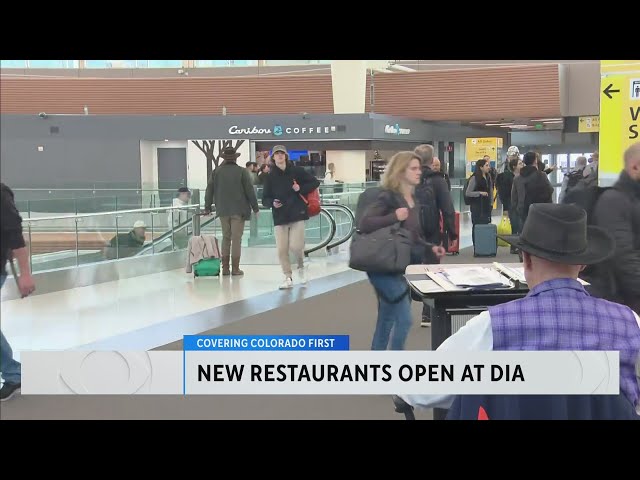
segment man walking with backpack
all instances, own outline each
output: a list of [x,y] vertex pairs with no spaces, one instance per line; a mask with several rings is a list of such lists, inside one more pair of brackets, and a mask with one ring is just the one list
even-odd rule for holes
[[615,238],[615,253],[606,261],[594,267],[593,272],[588,272],[585,277],[591,284],[591,294],[625,305],[640,314],[640,141],[629,147],[624,154],[624,169],[621,173],[618,180],[611,188],[601,189],[592,211],[592,220],[593,224],[609,232]]
[[[422,159],[422,172],[421,183],[415,189],[416,200],[421,204],[420,218],[425,240],[429,243],[435,245],[440,245],[443,240],[440,228],[440,216],[442,212],[444,231],[448,232],[448,237],[452,242],[458,239],[455,224],[455,211],[447,183],[440,171],[433,168],[434,154],[434,147],[425,143],[415,148],[414,153]],[[423,308],[422,326],[430,326],[430,312],[426,304]],[[429,250],[426,255],[425,263],[430,264],[440,263],[440,259]]]

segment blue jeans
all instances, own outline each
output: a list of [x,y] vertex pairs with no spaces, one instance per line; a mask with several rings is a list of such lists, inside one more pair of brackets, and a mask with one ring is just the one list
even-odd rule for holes
[[376,327],[371,346],[371,350],[387,350],[391,336],[390,350],[403,350],[412,324],[411,311],[411,298],[407,283],[402,274],[367,273],[370,281],[375,290],[378,301],[378,314]]
[[[10,383],[21,383],[21,367],[20,363],[13,359],[13,354],[12,349],[5,337],[0,330],[0,372],[5,382]],[[3,286],[6,279],[6,275],[0,275],[0,288]]]

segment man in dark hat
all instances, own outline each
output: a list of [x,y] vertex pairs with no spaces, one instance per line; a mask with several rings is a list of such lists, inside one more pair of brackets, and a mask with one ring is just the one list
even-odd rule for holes
[[[524,350],[528,351],[543,350],[556,351],[597,350],[620,352],[620,390],[633,406],[639,406],[640,390],[635,371],[640,352],[640,318],[628,307],[590,296],[577,278],[586,265],[598,263],[610,257],[614,250],[614,239],[602,229],[588,225],[585,211],[573,205],[545,204],[532,204],[521,236],[499,236],[522,251],[525,277],[530,291],[525,298],[492,307],[475,317],[442,344],[437,350],[484,351]],[[450,395],[401,395],[411,405],[427,408],[438,407],[449,408],[454,397]]]
[[[212,209],[212,204],[215,204],[216,213],[220,220],[223,235],[222,246],[222,275],[243,275],[244,271],[240,270],[241,245],[245,222],[250,218],[252,209],[257,215],[259,208],[257,199],[249,172],[235,162],[240,155],[233,147],[226,147],[221,154],[223,161],[212,173],[207,186],[205,197],[205,213],[210,213]],[[230,258],[232,267],[230,271]]]

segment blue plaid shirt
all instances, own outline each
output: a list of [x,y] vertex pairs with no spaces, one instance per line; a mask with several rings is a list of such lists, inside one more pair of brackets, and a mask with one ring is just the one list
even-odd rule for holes
[[549,280],[534,287],[525,298],[489,308],[491,319],[493,342],[493,350],[607,350],[620,352],[620,388],[635,406],[639,403],[640,391],[634,368],[640,352],[640,329],[631,309],[625,306],[590,296],[578,281],[569,278]]

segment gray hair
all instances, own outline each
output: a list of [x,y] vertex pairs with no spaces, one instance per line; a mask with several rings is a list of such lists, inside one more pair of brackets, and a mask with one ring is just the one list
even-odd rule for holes
[[434,154],[434,146],[427,144],[421,144],[415,148],[414,153],[421,159],[423,166],[431,166],[433,162]]

